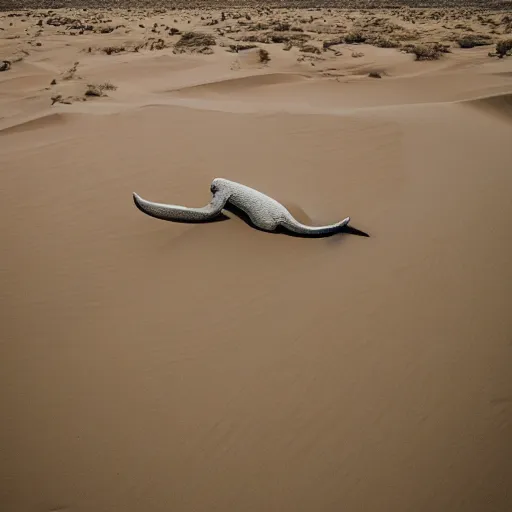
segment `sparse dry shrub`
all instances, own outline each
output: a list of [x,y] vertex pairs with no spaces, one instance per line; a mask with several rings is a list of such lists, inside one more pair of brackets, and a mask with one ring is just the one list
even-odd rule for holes
[[71,80],[75,78],[76,76],[77,69],[79,64],[79,62],[75,62],[73,66],[68,70],[64,73],[62,79],[65,80]]
[[275,43],[284,43],[290,41],[296,44],[302,43],[310,39],[309,35],[301,33],[295,33],[270,33],[269,36],[270,42]]
[[347,34],[344,38],[345,43],[350,44],[356,44],[363,43],[366,41],[367,37],[365,34],[360,31],[355,31]]
[[496,53],[498,57],[502,58],[507,55],[512,51],[512,39],[507,39],[505,40],[499,41],[496,45]]
[[75,23],[80,20],[72,19],[74,18],[55,16],[57,17],[51,17],[46,20],[46,24],[48,25],[57,27],[65,25],[71,25]]
[[269,25],[265,23],[259,22],[248,26],[247,29],[249,31],[258,31],[267,30],[269,29]]
[[321,54],[321,49],[316,46],[309,44],[305,44],[300,47],[300,51],[305,52],[303,53]]
[[425,44],[407,45],[402,48],[406,53],[411,53],[415,55],[417,61],[433,60],[437,60],[441,57],[443,53],[449,53],[449,47],[443,44],[437,43]]
[[85,96],[95,97],[99,97],[103,96],[103,92],[100,88],[99,86],[92,84],[88,84],[85,92]]
[[175,46],[175,50],[179,52],[185,52],[187,51],[196,52],[200,50],[204,50],[204,48],[216,45],[216,41],[214,36],[210,34],[195,32],[185,32],[181,37]]
[[260,48],[258,52],[259,59],[261,63],[267,63],[270,61],[270,57],[269,53],[266,49]]
[[109,82],[104,82],[104,83],[99,85],[100,90],[113,91],[117,90],[118,87],[115,85]]
[[268,32],[266,33],[246,35],[240,39],[246,42],[252,42],[268,44],[273,43],[291,43],[299,46],[311,38],[309,35],[304,33],[290,32],[289,33],[283,32]]
[[323,44],[323,48],[326,50],[333,46],[334,46],[345,43],[344,42],[344,37],[336,37],[336,38],[324,41]]
[[113,91],[117,90],[117,86],[116,86],[109,82],[107,82],[100,84],[88,84],[85,92],[85,96],[98,97],[105,96],[105,91]]
[[152,51],[157,50],[162,50],[168,47],[167,43],[163,39],[159,38],[157,39],[152,39],[148,40],[147,48]]
[[103,52],[108,55],[116,54],[125,51],[125,47],[123,46],[108,46],[103,48],[102,47],[102,52]]
[[243,44],[233,44],[229,45],[229,49],[225,51],[227,51],[233,53],[237,53],[241,51],[252,49],[258,47],[254,44],[249,43],[245,44],[241,43]]
[[479,46],[483,46],[492,44],[492,40],[491,36],[487,35],[470,34],[466,34],[461,37],[457,40],[458,45],[462,48],[471,48]]
[[374,38],[371,38],[366,41],[366,43],[376,47],[385,48],[396,48],[400,47],[400,43],[398,41],[390,39],[383,37],[378,37]]
[[291,25],[290,23],[281,22],[277,22],[273,27],[273,28],[275,31],[284,32],[290,31]]

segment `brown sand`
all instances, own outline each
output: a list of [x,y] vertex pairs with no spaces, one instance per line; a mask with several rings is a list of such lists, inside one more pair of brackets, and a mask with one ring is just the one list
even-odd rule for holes
[[[215,27],[205,25],[221,13],[206,10],[180,13],[109,12],[98,22],[96,11],[56,12],[100,26],[125,24],[107,35],[48,26],[44,14],[2,18],[1,58],[24,57],[0,74],[1,262],[0,303],[3,332],[1,347],[0,508],[3,512],[220,511],[425,511],[504,512],[510,510],[512,378],[512,264],[512,57],[498,59],[487,56],[494,47],[456,49],[434,61],[419,61],[395,48],[345,44],[306,58],[298,46],[283,52],[283,44],[256,44],[270,52],[271,61],[262,65],[256,48],[240,53],[226,52],[231,18]],[[372,235],[306,240],[257,232],[238,220],[203,226],[175,225],[144,216],[131,203],[133,190],[152,200],[199,206],[209,200],[209,182],[218,175],[267,192],[316,225],[352,216],[354,226]],[[164,36],[168,48],[108,55],[95,48],[147,43],[154,23],[217,34],[213,53],[172,53],[180,35]],[[416,41],[442,41],[461,33],[456,20],[488,35],[504,14],[450,12],[440,19],[416,12]],[[251,22],[320,17],[331,33],[306,31],[317,46],[362,13],[295,11],[252,13]],[[118,89],[82,102],[87,83],[116,85]],[[411,18],[383,11],[379,15],[412,31]],[[81,64],[67,81],[62,76],[77,61]],[[381,80],[367,77],[372,70],[381,73]],[[507,37],[502,27],[492,37]]]

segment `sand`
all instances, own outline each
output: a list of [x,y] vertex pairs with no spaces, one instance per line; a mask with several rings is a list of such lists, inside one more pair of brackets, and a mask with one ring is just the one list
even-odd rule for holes
[[[512,266],[512,57],[492,58],[496,42],[507,38],[506,12],[463,9],[351,11],[231,9],[226,12],[204,9],[189,12],[62,10],[1,15],[0,59],[11,61],[10,69],[0,73],[0,134],[1,203],[0,286],[1,336],[0,508],[3,512],[220,511],[398,511],[503,512],[510,510],[512,439]],[[167,223],[144,215],[133,205],[132,192],[154,201],[195,206],[207,204],[211,179],[221,176],[253,187],[283,202],[302,220],[316,225],[335,222],[347,216],[371,238],[347,235],[309,240],[258,232],[238,219],[198,226]],[[375,35],[381,26],[400,48],[341,43],[323,51],[323,42],[358,28]],[[214,35],[216,44],[178,50],[181,33],[170,34],[164,26]],[[257,47],[234,53],[228,46],[270,37],[277,22],[296,24],[304,31],[277,30],[293,43],[252,42]],[[431,42],[451,46],[435,60],[418,60],[400,47]],[[467,33],[488,36],[492,44],[462,50],[455,41]],[[304,34],[319,53],[307,52],[295,35]],[[62,26],[47,25],[48,18],[70,17]],[[271,60],[261,63],[259,48],[267,51]],[[101,95],[85,97],[88,84]]]

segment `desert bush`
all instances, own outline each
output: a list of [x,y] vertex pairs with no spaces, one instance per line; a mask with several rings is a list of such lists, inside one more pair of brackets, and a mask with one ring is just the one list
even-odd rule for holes
[[468,34],[464,35],[457,40],[458,45],[462,48],[471,48],[479,46],[483,46],[492,44],[492,38],[487,35]]
[[103,92],[100,88],[99,86],[92,84],[88,84],[85,92],[85,96],[89,96],[98,97],[103,96]]
[[197,51],[198,48],[202,48],[216,45],[216,41],[214,36],[210,34],[201,33],[197,32],[185,32],[176,44],[174,49],[181,51]]
[[354,31],[356,32],[351,32],[347,34],[344,38],[345,43],[350,44],[355,44],[364,43],[368,37],[359,31]]
[[307,53],[320,54],[321,52],[320,48],[310,44],[306,44],[302,46],[301,45],[300,51]]
[[70,97],[64,98],[62,94],[59,94],[51,96],[51,105],[53,105],[56,103],[67,104],[71,104],[72,102],[72,98]]
[[152,39],[148,40],[146,47],[150,50],[152,51],[157,50],[162,50],[168,47],[167,43],[163,40],[163,39],[160,38],[156,39]]
[[378,38],[368,40],[366,41],[367,43],[377,47],[384,48],[396,48],[400,47],[400,43],[397,41],[382,37],[376,37]]
[[441,57],[443,53],[449,53],[449,47],[445,45],[438,43],[432,44],[425,44],[407,45],[403,47],[403,51],[407,53],[411,53],[415,55],[417,61],[433,60],[437,60]]
[[108,82],[101,84],[88,84],[85,92],[85,96],[100,97],[105,95],[105,91],[115,91],[118,87]]
[[512,49],[512,39],[508,39],[500,41],[496,44],[496,54],[501,58],[508,54]]
[[243,36],[242,40],[246,42],[253,42],[269,44],[272,43],[286,43],[290,42],[293,44],[299,45],[310,39],[309,35],[304,33],[290,32],[292,33],[278,32],[271,32],[267,33],[254,34]]
[[241,51],[252,49],[258,47],[254,44],[247,43],[249,44],[233,44],[229,45],[229,49],[226,51],[233,53],[237,53]]
[[274,26],[273,28],[275,31],[284,32],[290,31],[291,25],[290,23],[281,22],[277,22]]
[[262,48],[260,48],[258,52],[260,62],[262,63],[266,63],[270,61],[270,56],[268,51]]
[[268,33],[269,42],[276,43],[285,43],[290,41],[295,42],[304,41],[310,38],[306,34],[295,33],[289,34],[291,33]]
[[68,70],[65,72],[62,78],[64,79],[62,80],[70,80],[74,79],[76,74],[79,63],[80,62],[75,62],[73,66]]
[[104,82],[104,83],[99,85],[100,90],[105,91],[113,91],[117,90],[117,86],[109,82]]
[[345,40],[344,37],[338,37],[333,39],[324,41],[323,44],[323,48],[326,50],[333,46],[341,44],[343,44]]
[[102,50],[105,54],[110,55],[120,53],[126,50],[124,46],[108,46],[103,48],[102,49]]
[[65,25],[70,25],[78,21],[80,21],[72,18],[64,17],[56,16],[58,17],[48,18],[46,22],[48,26],[49,25],[57,27]]
[[250,31],[256,31],[267,30],[269,29],[269,25],[265,23],[257,22],[259,23],[256,23],[247,27],[247,30]]

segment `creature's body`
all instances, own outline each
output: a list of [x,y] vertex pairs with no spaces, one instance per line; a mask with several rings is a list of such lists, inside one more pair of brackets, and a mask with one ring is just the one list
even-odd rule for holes
[[335,224],[318,227],[306,226],[297,221],[285,207],[277,201],[253,189],[235,182],[220,178],[215,178],[211,184],[212,200],[208,205],[202,208],[187,208],[179,206],[159,204],[147,201],[134,193],[134,200],[137,207],[146,214],[160,219],[178,222],[213,222],[217,216],[222,215],[222,210],[243,212],[248,218],[254,227],[264,231],[273,232],[281,228],[301,236],[309,237],[328,236],[343,231],[350,221],[350,216]]

